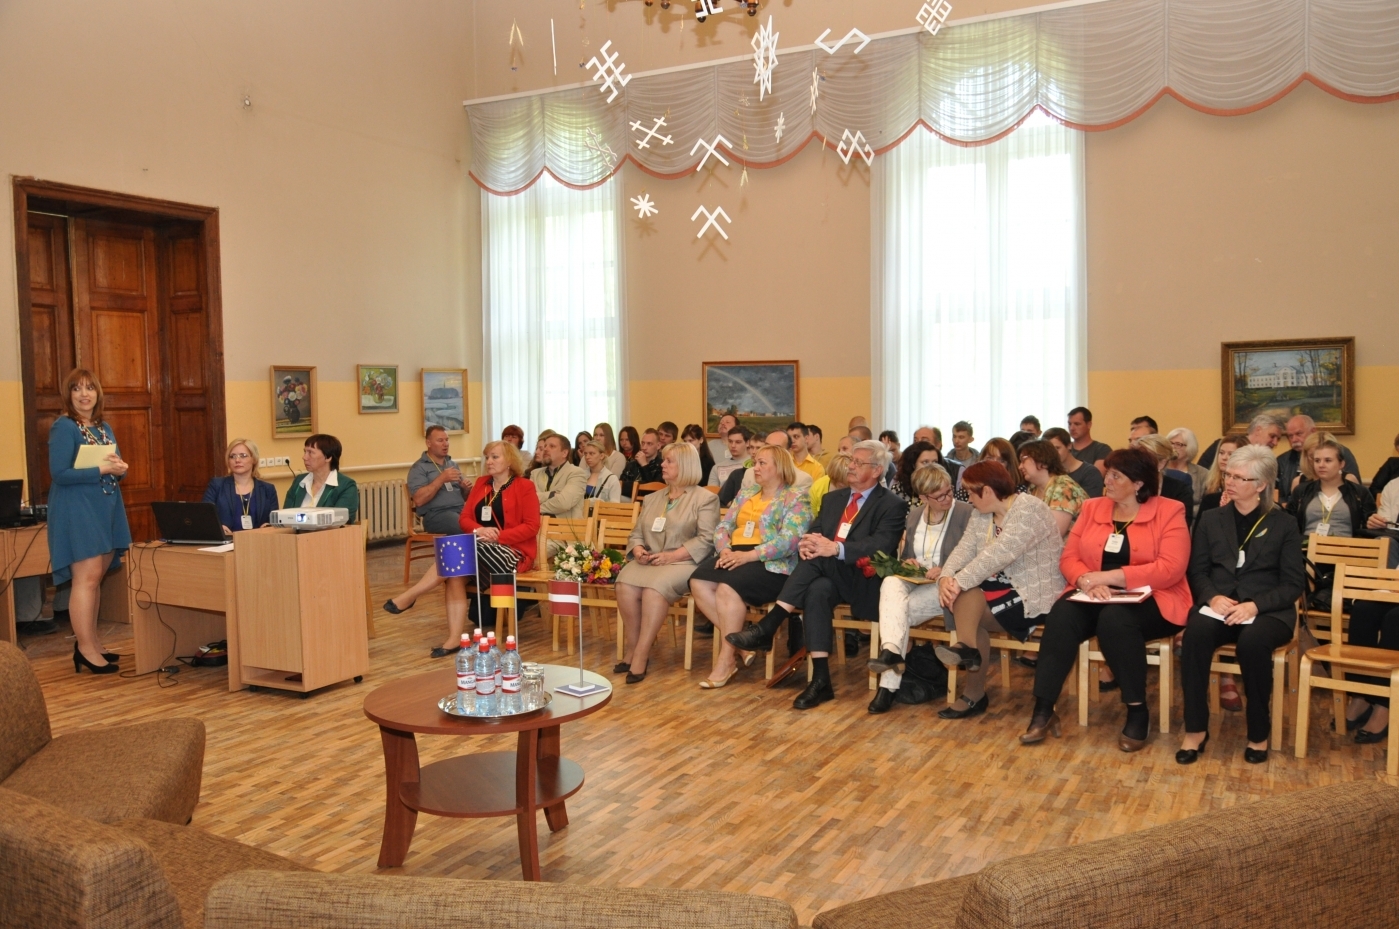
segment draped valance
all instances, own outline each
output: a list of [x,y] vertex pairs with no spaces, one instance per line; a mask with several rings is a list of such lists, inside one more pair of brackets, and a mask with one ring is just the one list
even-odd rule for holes
[[[600,184],[628,157],[647,173],[668,178],[692,173],[708,152],[695,141],[725,137],[718,151],[747,166],[768,167],[783,163],[814,139],[834,148],[858,132],[876,154],[889,150],[920,124],[949,141],[965,144],[989,143],[1011,131],[1036,108],[1077,129],[1107,129],[1140,115],[1165,93],[1209,114],[1234,115],[1266,107],[1307,79],[1335,95],[1369,103],[1399,98],[1399,4],[1390,0],[1109,0],[1105,2],[944,28],[935,37],[922,32],[872,40],[856,55],[851,41],[833,55],[819,49],[779,52],[770,92],[760,101],[751,60],[633,78],[611,102],[595,85],[467,106],[472,142],[471,176],[487,191],[505,194],[525,189],[546,170],[564,184],[581,187]],[[663,115],[669,146],[653,136],[642,149],[632,121],[649,129]]]

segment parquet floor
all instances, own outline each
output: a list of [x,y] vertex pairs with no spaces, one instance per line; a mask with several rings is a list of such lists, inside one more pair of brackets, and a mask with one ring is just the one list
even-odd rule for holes
[[[1326,728],[1324,696],[1315,699],[1311,756],[1304,761],[1276,751],[1265,766],[1245,765],[1242,715],[1216,720],[1209,751],[1194,767],[1176,766],[1179,697],[1171,736],[1155,734],[1145,751],[1126,756],[1114,746],[1123,711],[1112,699],[1094,706],[1088,730],[1066,722],[1063,739],[1028,748],[1017,745],[1031,708],[1031,672],[1014,664],[1009,691],[993,670],[990,713],[969,721],[939,721],[935,705],[899,706],[883,717],[869,716],[863,659],[836,673],[838,700],[802,714],[789,708],[798,685],[765,691],[756,665],[719,692],[697,689],[707,670],[708,639],[697,643],[697,668],[688,674],[664,632],[644,684],[618,687],[610,707],[562,731],[564,752],[583,766],[588,781],[569,803],[570,827],[552,836],[539,817],[543,877],[552,882],[726,890],[773,895],[794,905],[804,923],[824,909],[885,891],[970,872],[1004,857],[1110,836],[1311,786],[1373,776],[1384,769],[1383,746],[1356,746]],[[426,653],[442,636],[440,593],[398,618],[379,612],[369,675],[361,685],[343,684],[304,699],[272,692],[228,694],[222,669],[187,669],[162,690],[154,679],[75,676],[68,658],[72,643],[56,635],[24,641],[45,691],[55,732],[179,714],[203,718],[208,732],[202,799],[193,820],[201,828],[297,859],[321,871],[374,872],[385,796],[378,729],[362,715],[361,701],[378,684],[438,666]],[[403,874],[519,881],[517,838],[513,819],[457,820],[422,815]],[[513,736],[467,744],[447,737],[418,737],[423,763],[472,750],[513,749]],[[402,548],[389,545],[370,554],[377,603],[398,590]],[[552,661],[546,631],[536,619],[524,628],[522,651],[527,659]],[[609,671],[614,643],[595,640],[585,650],[590,669]],[[107,643],[129,652],[124,626],[107,632]]]

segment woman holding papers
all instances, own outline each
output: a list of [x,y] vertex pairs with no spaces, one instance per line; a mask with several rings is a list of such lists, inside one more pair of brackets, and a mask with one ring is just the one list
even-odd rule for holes
[[48,440],[51,480],[48,502],[48,540],[54,585],[72,581],[69,612],[76,641],[73,656],[75,673],[86,667],[95,674],[116,673],[118,656],[104,651],[96,634],[101,582],[106,574],[132,544],[119,484],[129,467],[121,458],[112,427],[103,421],[103,391],[95,375],[81,367],[69,373],[63,389],[64,414],[53,421]]
[[1272,504],[1278,466],[1269,448],[1249,445],[1233,452],[1224,475],[1231,502],[1203,514],[1196,527],[1188,572],[1195,603],[1186,627],[1181,663],[1186,732],[1176,762],[1187,765],[1197,760],[1208,739],[1209,706],[1207,697],[1210,668],[1215,648],[1235,642],[1244,685],[1248,745],[1243,755],[1248,763],[1258,764],[1268,760],[1273,651],[1292,639],[1296,617],[1296,604],[1305,584],[1303,550],[1296,520]]
[[1191,606],[1191,591],[1185,576],[1191,553],[1183,503],[1160,497],[1158,463],[1152,454],[1138,447],[1113,451],[1105,461],[1104,496],[1086,500],[1064,546],[1059,567],[1069,585],[1050,611],[1041,645],[1034,686],[1035,704],[1029,728],[1020,738],[1025,745],[1042,741],[1049,730],[1058,735],[1059,720],[1053,709],[1064,682],[1076,664],[1080,644],[1096,635],[1103,655],[1119,683],[1128,718],[1118,742],[1123,752],[1136,752],[1146,745],[1150,722],[1146,700],[1146,642],[1175,635],[1185,623]]

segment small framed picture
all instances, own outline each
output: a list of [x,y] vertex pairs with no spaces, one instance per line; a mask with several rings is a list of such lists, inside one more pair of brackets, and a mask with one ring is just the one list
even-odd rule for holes
[[750,362],[702,362],[702,378],[705,404],[703,421],[706,435],[717,437],[720,420],[726,415],[734,417],[739,423],[761,434],[784,429],[787,424],[799,419],[799,363],[795,361],[754,361]]
[[316,375],[317,369],[313,366],[283,366],[273,365],[270,369],[270,379],[272,392],[274,437],[310,435],[317,432],[317,413],[318,393]]
[[468,373],[466,369],[425,369],[421,371],[424,427],[440,426],[452,435],[469,431],[467,412],[468,407],[467,394]]
[[1225,434],[1246,431],[1248,422],[1258,414],[1271,413],[1285,420],[1302,413],[1314,419],[1318,430],[1348,435],[1355,433],[1355,410],[1354,337],[1325,338],[1222,343],[1222,374],[1223,424]]
[[398,367],[381,365],[358,365],[357,370],[359,413],[395,413],[399,411],[398,387]]

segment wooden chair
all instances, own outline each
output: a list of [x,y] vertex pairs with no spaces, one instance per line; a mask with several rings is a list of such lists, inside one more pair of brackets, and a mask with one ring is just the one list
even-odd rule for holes
[[403,491],[406,506],[410,515],[410,529],[405,544],[404,585],[412,585],[412,565],[414,561],[426,559],[435,560],[435,541],[440,535],[426,532],[423,528],[405,484]]
[[[1272,727],[1270,737],[1270,748],[1279,750],[1284,746],[1285,720],[1287,705],[1286,696],[1289,664],[1295,668],[1298,652],[1298,638],[1300,623],[1294,623],[1293,638],[1273,652],[1273,684],[1270,714]],[[1240,676],[1242,672],[1238,663],[1236,645],[1229,644],[1216,649],[1210,667],[1209,699],[1212,714],[1222,713],[1219,694],[1219,674],[1224,673]]]
[[[628,533],[634,528],[640,509],[640,502],[634,502],[615,503],[593,500],[591,515],[598,520],[604,520],[616,530],[625,529]],[[625,537],[621,542],[625,545]]]
[[[833,629],[842,634],[835,639],[834,656],[839,667],[846,667],[847,659],[843,645],[843,630],[849,630],[860,632],[867,632],[870,636],[871,657],[877,656],[876,644],[879,640],[878,620],[869,621],[854,619],[848,604],[842,604],[835,607],[833,619]],[[871,692],[878,687],[878,674],[869,673],[868,688]]]
[[[1304,759],[1307,754],[1311,689],[1315,687],[1333,690],[1333,713],[1337,734],[1345,735],[1345,693],[1384,696],[1399,704],[1399,651],[1387,649],[1349,645],[1334,641],[1309,649],[1301,660],[1295,735],[1295,756]],[[1399,604],[1399,570],[1338,564],[1333,587],[1332,614],[1333,629],[1340,628],[1342,599],[1369,600]],[[1392,720],[1387,743],[1386,773],[1391,779],[1399,776],[1399,727]],[[1345,680],[1345,670],[1376,677],[1389,677],[1388,685]],[[1312,677],[1312,662],[1329,662],[1331,677]]]
[[[773,687],[777,682],[773,680],[776,672],[776,648],[763,653],[765,657],[765,681],[768,687]],[[773,607],[775,603],[769,603],[754,607],[748,607],[747,620],[755,623],[763,618]],[[717,662],[720,649],[720,633],[716,626],[711,652],[711,665]],[[808,681],[812,678],[814,671],[814,664],[808,655],[806,662]],[[782,634],[783,627],[779,626],[778,630],[774,637],[774,643],[785,638]]]
[[517,600],[539,601],[542,616],[548,623],[552,614],[553,651],[559,652],[558,637],[561,618],[569,627],[568,654],[573,655],[570,617],[561,617],[548,610],[548,582],[553,579],[554,573],[548,555],[549,542],[567,543],[577,541],[592,546],[596,523],[592,517],[566,518],[545,515],[541,517],[541,522],[537,540],[537,551],[543,567],[518,574],[516,578]]
[[[1390,538],[1386,537],[1373,539],[1324,536],[1313,534],[1307,539],[1307,560],[1313,565],[1342,565],[1383,569],[1388,567]],[[1318,641],[1344,641],[1344,624],[1349,617],[1343,610],[1338,615],[1334,611],[1313,609],[1304,603],[1304,616],[1309,629]]]
[[[1147,664],[1160,667],[1159,704],[1159,731],[1164,734],[1170,733],[1170,718],[1173,702],[1173,681],[1174,635],[1147,643]],[[1087,727],[1090,700],[1096,701],[1099,696],[1097,675],[1091,673],[1094,662],[1105,662],[1105,657],[1097,647],[1097,638],[1081,642],[1077,670],[1078,717],[1080,726]]]
[[633,502],[639,502],[642,497],[653,492],[664,490],[666,486],[664,482],[648,482],[636,484],[633,489]]

